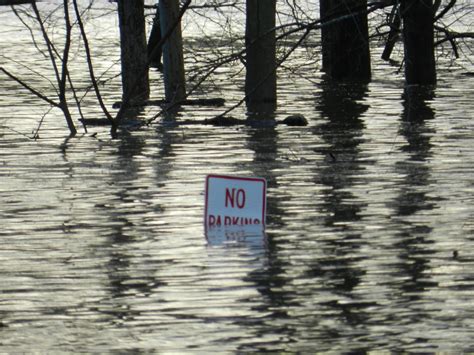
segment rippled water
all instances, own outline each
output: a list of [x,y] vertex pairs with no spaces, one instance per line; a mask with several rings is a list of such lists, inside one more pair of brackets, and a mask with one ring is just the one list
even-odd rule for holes
[[[445,351],[474,351],[474,111],[472,78],[464,74],[473,68],[469,58],[458,65],[440,67],[438,87],[431,92],[414,92],[403,97],[403,80],[397,73],[399,67],[380,62],[374,49],[374,80],[367,86],[336,86],[321,76],[317,68],[280,76],[278,120],[291,113],[304,113],[310,126],[261,128],[239,127],[179,126],[160,123],[134,131],[120,131],[118,139],[111,139],[107,129],[91,126],[88,133],[69,140],[61,114],[52,111],[45,118],[37,140],[28,139],[48,108],[0,75],[0,350],[9,352],[28,351],[227,352],[265,350],[282,351],[359,351],[370,350]],[[232,239],[206,238],[203,227],[204,181],[208,173],[266,177],[268,184],[268,209],[266,235]],[[20,27],[7,10],[0,12],[0,60],[46,92],[48,82],[9,60],[14,58],[44,74],[48,67],[29,45],[29,35],[7,36]],[[241,97],[242,76],[226,79],[239,68],[229,67],[218,72],[219,82],[206,86],[209,96],[225,96],[229,107]],[[97,66],[105,70],[118,58],[114,31],[96,39]],[[184,107],[178,119],[204,119],[220,113],[223,109]],[[103,90],[109,105],[121,97],[117,79]],[[153,73],[154,97],[162,95],[160,74]],[[100,115],[94,105],[83,107],[88,118]],[[297,53],[293,63],[302,64],[306,57],[304,49]],[[98,34],[100,26],[92,21],[88,31]],[[106,17],[100,21],[113,25],[115,20]],[[243,107],[231,114],[244,117]],[[141,114],[148,116],[158,109],[150,108]],[[87,84],[80,71],[73,75]],[[114,66],[109,77],[119,72]]]

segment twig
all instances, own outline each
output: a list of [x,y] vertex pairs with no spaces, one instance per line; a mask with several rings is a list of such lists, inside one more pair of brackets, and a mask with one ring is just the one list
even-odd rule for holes
[[55,57],[53,51],[54,46],[52,42],[50,40],[41,18],[41,16],[35,2],[32,2],[32,7],[36,17],[36,19],[39,23],[42,34],[45,41],[52,65],[56,76],[56,80],[59,85],[60,79],[60,77],[58,68],[56,64]]
[[86,58],[88,66],[90,78],[97,98],[100,106],[103,112],[114,128],[115,125],[114,119],[108,111],[102,99],[94,73],[94,70],[91,57],[90,49],[88,41],[77,3],[77,0],[73,0],[73,4],[77,20],[84,43],[84,47],[86,54]]
[[300,38],[290,49],[277,63],[272,71],[266,76],[249,92],[238,102],[234,105],[217,116],[222,117],[229,113],[240,106],[245,102],[246,102],[250,95],[257,91],[264,83],[289,57],[299,46],[307,37],[312,30],[308,27],[304,33]]
[[[168,30],[162,37],[152,50],[148,56],[147,69],[148,70],[150,66],[151,62],[151,58],[153,58],[158,50],[159,50],[172,34],[175,29],[179,24],[184,14],[190,5],[192,0],[186,0],[186,1],[181,8],[179,13],[177,17],[172,25]],[[120,120],[121,116],[122,116],[124,111],[128,108],[129,104],[129,95],[124,95],[124,100],[116,116],[116,120]],[[156,117],[152,117],[154,118],[148,120],[147,124],[151,123]],[[164,111],[160,111],[159,116],[160,114]],[[138,78],[136,85],[138,84]],[[185,99],[187,96],[185,94]]]
[[453,8],[457,1],[458,0],[451,0],[448,4],[434,19],[435,22],[442,18],[451,8]]
[[50,107],[43,115],[41,118],[37,128],[34,132],[33,130],[33,136],[30,138],[34,140],[40,139],[39,138],[39,132],[41,128],[45,118],[49,113],[52,109],[52,107]]
[[60,81],[58,83],[59,87],[59,91],[60,107],[63,112],[67,124],[70,131],[71,135],[75,135],[77,131],[70,113],[66,96],[66,85],[68,74],[68,66],[69,54],[71,43],[71,36],[72,28],[70,20],[68,0],[64,0],[64,15],[66,30],[66,36],[62,59],[62,68]]
[[45,101],[52,106],[59,108],[60,108],[60,104],[50,99],[36,90],[16,76],[3,67],[0,67],[0,71],[1,71],[9,77],[18,83],[33,94],[44,101]]

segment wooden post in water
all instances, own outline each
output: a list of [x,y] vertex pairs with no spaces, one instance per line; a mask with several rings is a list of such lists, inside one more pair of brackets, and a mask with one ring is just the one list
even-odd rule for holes
[[144,6],[144,0],[118,0],[118,8],[120,32],[121,50],[122,83],[123,101],[133,105],[141,104],[149,98],[149,84],[146,37],[145,27]]
[[401,12],[403,20],[403,29],[405,60],[405,72],[406,84],[410,85],[415,84],[428,85],[432,85],[436,83],[436,69],[434,49],[434,9],[432,0],[401,0]]
[[370,81],[371,75],[371,67],[369,41],[368,37],[367,6],[367,0],[320,0],[320,16],[323,22],[322,33],[322,49],[323,63],[322,68],[332,79],[343,81],[355,81],[366,82]]
[[273,111],[276,105],[276,91],[277,87],[276,80],[276,55],[275,22],[276,0],[246,0],[246,33],[245,37],[246,49],[246,75],[245,90],[247,101],[247,107],[249,112],[262,111]]
[[174,102],[184,100],[186,95],[184,64],[181,24],[179,20],[179,0],[159,0],[159,6],[161,33],[164,37],[173,28],[172,34],[166,40],[163,45],[163,70],[165,86],[165,97],[168,102]]

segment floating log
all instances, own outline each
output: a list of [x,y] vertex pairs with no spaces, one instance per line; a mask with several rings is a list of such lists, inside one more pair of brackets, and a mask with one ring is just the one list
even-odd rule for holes
[[25,4],[32,3],[36,0],[0,0],[0,6],[9,6]]
[[[204,98],[200,99],[187,99],[172,103],[175,105],[200,106],[212,106],[219,107],[225,105],[225,99],[221,98],[209,98],[207,99]],[[136,105],[135,107],[142,106],[159,106],[169,104],[171,104],[171,102],[167,100],[149,100],[140,105]],[[117,109],[121,107],[122,102],[116,102],[113,104],[113,108]],[[132,107],[134,106],[129,106]]]
[[111,126],[111,123],[109,119],[101,118],[96,119],[92,119],[82,118],[84,119],[79,119],[80,122],[86,126]]
[[[184,120],[166,121],[165,124],[173,126],[190,125],[209,125],[221,127],[238,126],[249,126],[259,128],[264,128],[273,127],[277,125],[296,126],[305,126],[309,123],[304,116],[300,114],[291,115],[280,121],[277,121],[273,119],[240,119],[230,116],[225,116],[219,115],[209,119],[199,120]],[[87,126],[110,126],[110,121],[107,119],[80,119],[81,122]],[[134,126],[138,126],[143,123],[137,119],[132,121],[125,121],[120,124],[123,126],[130,126],[130,122]]]
[[300,114],[287,116],[284,120],[278,121],[271,119],[238,119],[231,116],[224,116],[220,115],[203,121],[194,121],[188,120],[184,122],[177,122],[177,124],[197,124],[219,126],[235,126],[242,125],[254,127],[259,128],[264,128],[273,127],[277,125],[298,126],[306,126],[308,122],[304,116]]

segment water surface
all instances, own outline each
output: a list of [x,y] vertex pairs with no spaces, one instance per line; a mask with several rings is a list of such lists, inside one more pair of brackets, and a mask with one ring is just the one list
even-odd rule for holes
[[[48,108],[6,78],[0,75],[0,350],[5,351],[134,351],[138,352],[333,351],[397,350],[414,351],[474,351],[474,193],[474,83],[466,73],[473,68],[469,57],[451,66],[442,58],[438,86],[432,90],[412,90],[406,95],[398,67],[378,61],[380,49],[374,49],[374,77],[369,85],[334,85],[320,74],[317,62],[300,72],[281,72],[276,119],[302,112],[309,121],[308,127],[219,127],[164,124],[159,118],[153,125],[136,130],[122,130],[114,140],[106,128],[94,127],[70,140],[61,114],[52,110],[45,118],[37,140],[31,139]],[[266,235],[224,239],[206,238],[203,225],[205,176],[211,173],[264,177],[268,184],[268,207]],[[46,79],[31,74],[28,67],[49,76],[49,66],[29,43],[29,33],[5,36],[21,27],[10,13],[1,9],[0,61],[47,93],[52,91]],[[227,66],[217,72],[217,81],[205,85],[202,94],[226,97],[228,108],[242,96],[243,76],[238,66]],[[115,30],[99,36],[99,22],[89,23],[98,70],[108,69],[119,57]],[[178,119],[202,120],[222,112],[222,108],[182,107]],[[113,79],[102,91],[109,106],[120,97],[119,79]],[[102,117],[91,95],[83,109],[87,118]],[[80,60],[73,63],[73,75],[80,84],[88,85]],[[162,98],[161,74],[153,72],[153,98]],[[308,64],[306,49],[296,53],[292,65]],[[114,28],[115,18],[103,17],[100,22]],[[147,108],[141,118],[156,113],[158,108]],[[115,65],[107,74],[110,79],[120,71]],[[231,114],[244,118],[243,106]]]

